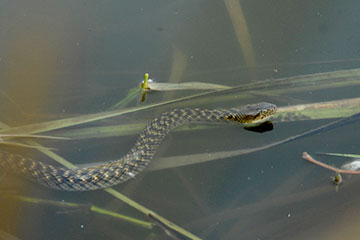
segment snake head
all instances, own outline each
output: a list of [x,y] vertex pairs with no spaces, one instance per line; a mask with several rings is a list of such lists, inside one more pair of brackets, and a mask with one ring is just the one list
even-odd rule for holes
[[231,113],[225,116],[225,119],[234,121],[239,122],[243,124],[250,125],[254,125],[261,123],[265,121],[276,113],[277,107],[276,105],[269,103],[264,102],[260,102],[260,103],[253,104],[249,104],[244,106],[239,109],[232,109]]

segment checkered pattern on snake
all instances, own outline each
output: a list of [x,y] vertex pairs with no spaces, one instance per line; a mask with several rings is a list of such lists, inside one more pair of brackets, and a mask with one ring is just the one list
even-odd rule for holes
[[37,182],[48,187],[58,190],[73,191],[80,191],[95,190],[109,187],[126,181],[134,177],[148,165],[162,141],[169,132],[175,128],[187,123],[198,122],[237,122],[245,124],[259,122],[273,115],[276,111],[276,106],[272,104],[263,102],[257,104],[247,105],[239,109],[217,109],[213,110],[205,109],[177,109],[162,114],[147,125],[140,135],[132,148],[125,156],[118,160],[91,167],[75,169],[68,169],[47,164],[22,155],[3,150],[0,150],[0,169],[24,175]]

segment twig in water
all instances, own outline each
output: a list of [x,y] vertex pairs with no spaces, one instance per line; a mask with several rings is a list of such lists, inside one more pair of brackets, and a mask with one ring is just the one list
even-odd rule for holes
[[333,178],[333,180],[336,185],[340,185],[342,182],[342,178],[341,174],[360,174],[360,171],[355,171],[340,169],[318,161],[312,158],[307,152],[303,152],[303,153],[302,157],[310,162],[320,166],[328,169],[332,171],[336,172],[336,174]]
[[318,161],[312,158],[307,152],[303,152],[303,153],[302,157],[307,160],[315,164],[328,169],[337,173],[346,174],[360,174],[360,171],[355,171],[340,169]]

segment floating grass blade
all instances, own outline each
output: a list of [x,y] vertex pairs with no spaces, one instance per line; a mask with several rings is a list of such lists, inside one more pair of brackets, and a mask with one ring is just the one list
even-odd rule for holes
[[[345,99],[333,101],[322,102],[281,107],[278,108],[278,113],[272,118],[272,122],[283,122],[322,119],[339,118],[351,116],[359,111],[360,103],[360,98],[355,98],[351,99]],[[73,139],[101,138],[117,136],[134,135],[139,133],[145,126],[148,120],[143,120],[142,122],[109,126],[92,127],[77,129],[66,130],[66,129],[59,133],[59,135]],[[206,129],[216,127],[213,125],[195,125],[190,126],[186,125],[173,131],[193,131],[197,129]]]
[[182,228],[178,226],[172,222],[162,217],[156,213],[148,209],[134,201],[120,193],[115,190],[111,188],[108,188],[103,190],[107,192],[113,196],[123,201],[129,205],[135,208],[148,216],[152,215],[164,224],[166,227],[182,234],[190,239],[195,240],[200,240],[200,238]]
[[346,99],[342,99],[333,101],[320,102],[307,104],[302,104],[283,107],[278,108],[277,114],[272,118],[275,121],[282,122],[304,120],[315,120],[322,119],[337,118],[348,117],[359,112],[360,102],[360,98],[350,98]]
[[171,239],[181,240],[185,240],[189,239],[181,233],[176,231],[172,228],[169,228],[167,224],[165,224],[160,220],[156,218],[156,217],[151,214],[148,215],[148,216],[154,223],[155,224],[161,228]]
[[339,157],[354,158],[360,158],[360,155],[358,154],[350,154],[334,153],[315,153],[318,155],[336,156]]
[[0,134],[0,138],[41,138],[46,139],[63,140],[70,140],[70,138],[54,136],[41,135],[37,135],[21,134]]
[[157,91],[163,91],[192,90],[218,90],[229,89],[232,87],[217,84],[213,84],[201,82],[193,82],[173,83],[161,83],[151,82],[153,83],[148,83],[148,86],[150,90]]
[[[156,107],[162,106],[195,98],[210,94],[210,92],[202,93],[180,98],[159,103],[151,104],[143,106],[130,108],[119,110],[98,113],[85,115],[80,116],[71,118],[56,120],[40,123],[27,125],[0,130],[0,134],[32,134],[54,130],[72,126],[83,124],[100,120],[113,117],[119,116],[125,114],[139,111],[149,109]],[[222,90],[216,90],[211,92],[212,93]]]
[[[196,100],[196,106],[205,103],[218,102],[231,99],[234,100],[234,96],[240,100],[250,96],[243,93],[251,90],[255,90],[259,91],[275,87],[277,88],[272,93],[290,92],[308,90],[310,85],[312,90],[319,89],[356,85],[360,85],[360,69],[352,69],[327,73],[315,74],[286,78],[269,81],[263,81],[255,83],[251,83],[238,86],[223,90],[215,90],[166,101],[159,103],[125,109],[92,114],[84,115],[78,117],[56,120],[47,122],[16,127],[0,131],[0,133],[7,134],[33,134],[77,125],[122,115],[128,113],[149,109],[174,103],[188,101],[187,104],[191,104],[190,100]],[[211,95],[216,93],[222,93],[222,96],[217,95],[216,97],[206,98],[205,96]],[[279,88],[281,86],[288,86],[290,89]]]
[[245,17],[244,15],[239,1],[235,0],[224,0],[225,4],[226,7],[231,19],[236,36],[243,54],[245,60],[247,65],[251,68],[255,67],[256,63],[255,56],[251,40],[250,33],[249,33]]
[[4,141],[0,141],[0,145],[6,145],[16,147],[29,148],[38,149],[42,149],[55,150],[54,148],[50,148],[41,146],[36,146],[25,144],[13,142]]
[[119,109],[123,108],[138,97],[142,90],[140,87],[138,87],[130,89],[126,97],[122,100],[115,104],[111,107],[108,109],[111,110]]
[[84,204],[75,203],[69,202],[49,200],[44,199],[34,198],[16,195],[11,195],[12,198],[26,202],[34,204],[43,204],[55,206],[60,207],[73,208],[80,209],[84,209],[97,213],[113,217],[139,226],[147,229],[151,229],[154,225],[152,223],[141,220],[131,217],[114,212],[94,205]]

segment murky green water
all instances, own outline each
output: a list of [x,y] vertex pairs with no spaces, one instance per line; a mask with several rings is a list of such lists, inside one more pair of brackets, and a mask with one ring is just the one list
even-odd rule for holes
[[[251,83],[261,80],[355,68],[359,67],[359,4],[355,1],[350,2],[316,1],[309,3],[286,1],[239,1],[201,1],[195,2],[173,1],[65,1],[57,2],[0,0],[0,107],[2,114],[0,121],[11,127],[105,111],[124,98],[130,90],[140,84],[146,71],[157,82],[188,82],[197,81],[234,86]],[[357,239],[359,218],[359,179],[355,176],[347,178],[338,191],[331,182],[332,172],[308,163],[301,158],[302,152],[324,152],[359,153],[359,122],[262,151],[203,163],[155,171],[145,171],[132,180],[114,188],[120,192],[203,239]],[[12,239],[6,233],[21,239],[169,239],[157,225],[151,229],[90,211],[89,206],[94,205],[145,221],[151,221],[146,216],[103,191],[76,193],[56,192],[10,174],[0,178],[0,239]],[[359,97],[360,88],[354,78],[355,84],[336,88],[289,87],[276,91],[271,87],[256,91],[237,91],[213,94],[185,102],[180,102],[48,133],[56,136],[90,128],[148,122],[162,112],[177,107],[189,107],[228,108],[251,102],[267,101],[282,106]],[[198,129],[200,126],[171,133],[160,148],[154,160],[165,157],[179,155],[192,161],[197,160],[192,154],[210,155],[216,152],[226,152],[265,145],[328,123],[331,119],[312,121],[275,122],[273,131],[260,134],[247,131],[236,125],[225,125]],[[140,130],[129,130],[126,134],[117,137],[111,129],[104,136],[97,132],[76,133],[71,141],[40,140],[41,144],[56,148],[56,153],[75,164],[80,164],[117,159],[130,149]],[[145,103],[140,103],[140,95],[126,107],[142,106],[196,94],[200,91],[163,92],[148,92]],[[59,204],[31,203],[9,198],[9,194],[54,201]],[[314,156],[320,160],[340,166],[344,159]],[[52,160],[33,150],[33,157],[51,164]],[[68,208],[60,206],[62,202],[79,203],[82,207]]]

